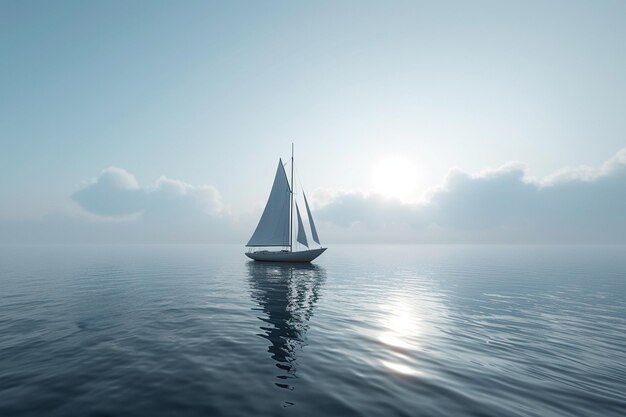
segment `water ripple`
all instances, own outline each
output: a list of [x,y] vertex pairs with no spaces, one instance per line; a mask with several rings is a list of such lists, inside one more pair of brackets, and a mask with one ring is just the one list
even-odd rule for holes
[[622,416],[626,412],[626,248],[622,246],[598,247],[570,246],[334,246],[313,266],[249,263],[238,246],[221,246],[1,247],[0,261],[0,416],[55,415],[131,416],[136,415],[241,416],[295,413],[299,416]]

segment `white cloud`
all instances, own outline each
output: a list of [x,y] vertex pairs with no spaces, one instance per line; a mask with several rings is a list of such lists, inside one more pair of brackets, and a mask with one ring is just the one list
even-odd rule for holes
[[122,168],[112,166],[103,170],[99,176],[91,181],[92,183],[96,183],[101,186],[131,190],[138,189],[139,185],[134,176]]
[[[452,169],[441,185],[430,190],[420,204],[407,204],[375,194],[323,189],[311,195],[318,229],[323,242],[426,243],[626,243],[626,148],[597,168],[583,167],[564,169],[544,178],[528,177],[524,164],[510,163],[493,170],[485,170],[473,175]],[[127,243],[196,243],[221,242],[244,243],[251,233],[260,213],[245,213],[238,219],[234,218],[224,204],[218,190],[211,185],[194,185],[162,176],[150,185],[140,185],[132,174],[121,168],[110,166],[71,196],[78,205],[73,212],[52,213],[37,221],[0,221],[0,242]]]
[[162,176],[150,185],[141,186],[131,173],[119,167],[109,167],[101,172],[97,177],[85,183],[84,187],[70,196],[76,204],[61,211],[51,212],[41,219],[25,221],[0,221],[0,242],[13,243],[202,243],[239,242],[245,238],[241,228],[233,218],[223,203],[219,191],[211,185],[195,185]]
[[181,216],[220,215],[224,210],[220,194],[215,187],[207,185],[196,186],[180,181],[161,176],[152,187],[140,187],[134,176],[122,168],[114,167],[109,167],[82,189],[72,195],[73,200],[77,202],[84,210],[95,215],[111,218],[134,216],[153,217],[161,217],[172,221]]
[[581,166],[574,168],[565,168],[560,170],[538,182],[542,185],[547,186],[557,184],[560,182],[577,181],[593,181],[606,176],[616,175],[618,173],[622,170],[626,170],[626,148],[619,151],[599,168],[597,169],[587,166]]
[[350,241],[355,233],[371,241],[390,240],[395,235],[398,241],[429,242],[561,242],[573,243],[594,242],[626,242],[626,149],[623,149],[599,168],[583,167],[563,170],[544,179],[534,179],[527,176],[524,165],[517,163],[505,165],[499,169],[485,171],[472,175],[456,170],[451,171],[441,186],[431,190],[425,203],[409,205],[370,194],[346,193],[335,195],[318,210],[318,215],[325,223],[335,238]]

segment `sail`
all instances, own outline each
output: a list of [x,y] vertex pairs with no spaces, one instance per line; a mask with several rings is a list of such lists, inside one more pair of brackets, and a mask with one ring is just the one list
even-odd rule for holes
[[289,246],[290,189],[285,171],[281,159],[279,162],[271,192],[260,220],[251,238],[246,246]]
[[302,244],[308,248],[308,243],[305,230],[302,221],[298,207],[297,203],[295,204],[297,217],[298,224],[297,241]]
[[320,244],[320,242],[315,226],[311,212],[307,201],[306,196],[303,191],[303,193],[304,199],[308,217],[309,222],[311,229],[313,240],[318,244]]

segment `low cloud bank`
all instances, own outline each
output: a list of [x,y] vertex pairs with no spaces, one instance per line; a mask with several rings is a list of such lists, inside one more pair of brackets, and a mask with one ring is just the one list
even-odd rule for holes
[[[194,185],[162,176],[154,184],[142,187],[131,173],[119,167],[110,167],[104,170],[85,187],[73,194],[72,198],[83,210],[80,214],[80,227],[74,227],[75,220],[57,216],[56,223],[70,223],[70,230],[76,230],[76,239],[81,239],[82,235],[89,234],[92,241],[144,243],[206,243],[233,242],[237,237],[237,230],[232,218],[222,201],[221,195],[215,187],[208,185]],[[81,234],[80,229],[87,231]]]
[[74,194],[72,198],[84,209],[93,214],[104,217],[135,216],[168,219],[173,219],[185,216],[207,215],[212,216],[221,214],[224,209],[219,192],[215,187],[206,185],[196,186],[161,176],[152,187],[140,187],[134,176],[122,168],[110,167],[105,170],[87,186]]
[[[529,177],[521,164],[508,164],[498,169],[472,175],[456,170],[451,171],[440,186],[431,190],[421,204],[406,204],[374,194],[339,192],[318,193],[315,215],[322,242],[415,243],[626,243],[626,147],[599,168],[581,167],[561,170],[543,179]],[[218,190],[210,185],[193,185],[163,176],[149,186],[141,186],[133,175],[122,168],[109,167],[73,195],[74,209],[50,214],[38,220],[14,221],[0,220],[0,243],[244,243],[251,233],[260,213],[247,213],[237,222],[224,204]]]
[[109,167],[70,197],[76,203],[65,210],[52,212],[38,220],[0,221],[0,243],[211,243],[238,242],[243,239],[236,223],[224,205],[217,188],[207,185],[193,185],[163,176],[148,186],[141,186],[132,174],[120,167]]
[[354,193],[337,194],[317,210],[317,215],[334,241],[408,242],[527,243],[626,243],[626,149],[622,149],[598,169],[583,167],[562,170],[544,179],[528,178],[523,165],[509,164],[497,169],[472,175],[456,170],[451,171],[441,186],[431,190],[425,203],[410,205],[373,195]]

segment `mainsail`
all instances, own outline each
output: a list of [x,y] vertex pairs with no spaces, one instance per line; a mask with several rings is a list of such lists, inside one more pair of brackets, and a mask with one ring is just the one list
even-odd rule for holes
[[307,213],[313,239],[317,244],[320,244],[320,242],[315,226],[311,212],[308,203],[306,196],[303,191],[303,195],[305,203]]
[[280,159],[272,188],[269,198],[260,220],[251,238],[246,246],[290,246],[289,232],[290,212],[290,194],[291,192],[282,161]]
[[297,217],[298,224],[297,241],[302,244],[308,248],[308,243],[305,230],[303,224],[297,203],[295,204]]

